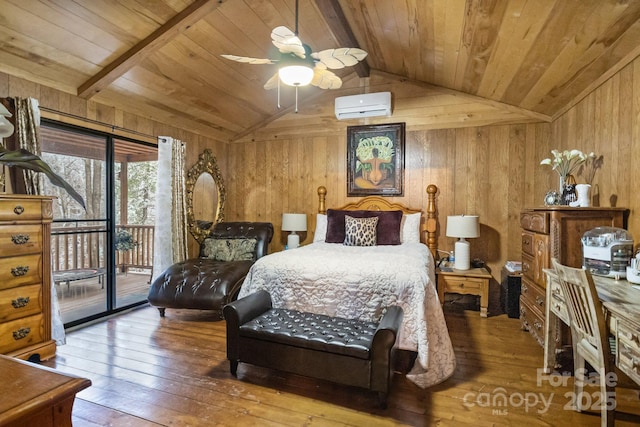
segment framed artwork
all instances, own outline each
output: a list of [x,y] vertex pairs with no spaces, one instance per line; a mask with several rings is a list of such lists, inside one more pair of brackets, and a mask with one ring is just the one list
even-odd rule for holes
[[356,126],[347,126],[347,197],[376,195],[383,196],[403,196],[405,130],[405,123]]

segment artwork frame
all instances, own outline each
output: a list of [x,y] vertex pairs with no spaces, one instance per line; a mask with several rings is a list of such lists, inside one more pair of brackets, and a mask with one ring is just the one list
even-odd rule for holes
[[[357,197],[374,195],[381,196],[403,196],[404,184],[405,128],[405,123],[352,126],[347,126],[347,197]],[[377,162],[376,159],[383,159]]]

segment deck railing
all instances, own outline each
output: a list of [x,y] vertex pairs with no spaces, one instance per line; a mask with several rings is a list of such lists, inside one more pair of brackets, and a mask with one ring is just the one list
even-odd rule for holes
[[[102,225],[76,225],[72,227],[52,227],[52,268],[53,272],[69,270],[106,268],[105,244],[106,230]],[[152,269],[153,259],[154,227],[145,225],[119,225],[115,228],[126,230],[132,234],[132,240],[137,243],[133,249],[126,251],[116,251],[116,267],[122,271],[126,271],[130,268],[137,268]]]

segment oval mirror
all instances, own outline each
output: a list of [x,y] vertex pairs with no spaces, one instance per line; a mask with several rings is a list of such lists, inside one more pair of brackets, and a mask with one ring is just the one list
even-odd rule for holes
[[211,233],[213,225],[224,220],[224,212],[225,190],[223,180],[218,168],[216,159],[208,148],[199,157],[198,162],[188,171],[185,184],[186,190],[187,220],[188,229],[199,244]]

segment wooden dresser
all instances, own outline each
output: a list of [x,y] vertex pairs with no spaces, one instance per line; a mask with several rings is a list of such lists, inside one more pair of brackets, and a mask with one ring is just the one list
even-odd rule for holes
[[52,198],[48,197],[0,194],[0,353],[23,359],[36,358],[44,360],[55,356],[56,346],[51,337],[51,274],[50,257],[52,210]]
[[[626,228],[629,210],[624,208],[575,208],[560,206],[526,209],[521,212],[520,220],[522,229],[522,276],[520,303],[520,317],[523,329],[528,330],[541,346],[544,346],[545,337],[546,305],[546,277],[543,270],[551,267],[551,260],[554,256],[562,264],[574,267],[582,267],[582,247],[581,238],[585,232],[599,226],[608,226]],[[570,342],[570,335],[561,328],[557,328],[558,334],[555,338],[559,346]]]

